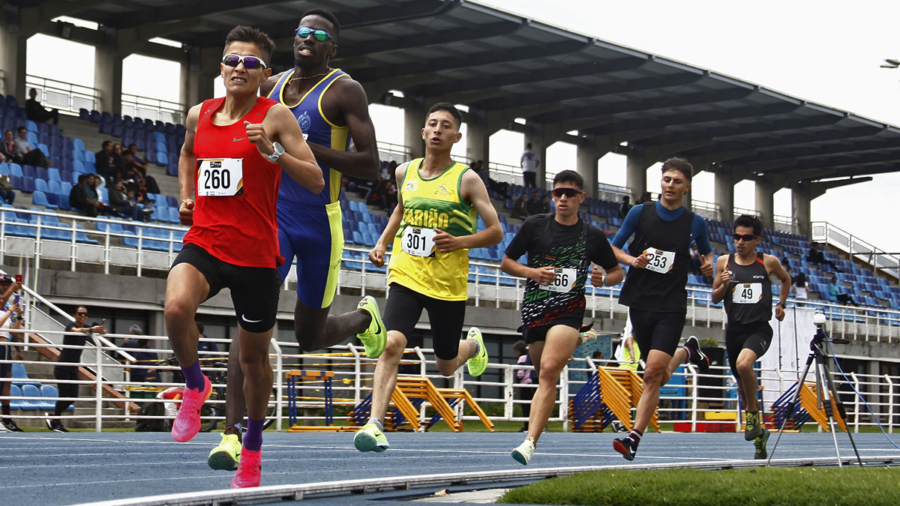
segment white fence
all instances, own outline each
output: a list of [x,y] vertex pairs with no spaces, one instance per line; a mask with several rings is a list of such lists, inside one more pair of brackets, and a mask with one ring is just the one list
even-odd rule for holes
[[854,258],[872,266],[874,271],[882,270],[896,279],[900,278],[900,252],[889,252],[875,246],[827,222],[811,222],[811,229],[812,241],[826,243],[836,247]]

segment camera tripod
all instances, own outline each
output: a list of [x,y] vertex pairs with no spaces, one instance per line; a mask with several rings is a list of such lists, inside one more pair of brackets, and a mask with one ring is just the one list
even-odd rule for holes
[[[829,369],[829,359],[835,358],[829,356],[826,350],[829,339],[820,325],[824,322],[824,315],[816,315],[817,332],[810,343],[811,351],[805,365],[803,372],[798,381],[796,389],[788,404],[783,418],[778,437],[766,463],[767,468],[771,462],[789,417],[793,414],[799,400],[801,390],[811,366],[815,364],[815,377],[817,389],[817,406],[825,411],[833,438],[837,459],[838,466],[843,467],[837,440],[834,413],[835,406],[843,421],[847,420],[845,408],[839,397]],[[860,456],[851,432],[847,432],[860,467],[863,466]],[[850,340],[835,339],[831,341],[842,345]],[[827,391],[831,396],[823,395],[826,390],[822,387],[827,385]]]

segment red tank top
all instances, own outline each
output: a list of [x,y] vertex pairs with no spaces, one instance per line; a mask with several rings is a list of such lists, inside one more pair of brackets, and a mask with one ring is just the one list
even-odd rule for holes
[[[184,238],[184,244],[195,244],[223,262],[239,266],[275,268],[285,262],[279,254],[277,231],[276,202],[282,171],[281,167],[265,159],[248,139],[244,122],[261,123],[270,108],[279,102],[261,97],[246,116],[232,125],[221,126],[211,123],[212,116],[224,103],[224,98],[203,101],[194,139],[194,152],[198,161],[194,176],[194,199],[193,224]],[[198,178],[200,165],[203,159],[242,159],[243,179],[241,193],[231,196],[201,196],[198,191],[199,185]]]

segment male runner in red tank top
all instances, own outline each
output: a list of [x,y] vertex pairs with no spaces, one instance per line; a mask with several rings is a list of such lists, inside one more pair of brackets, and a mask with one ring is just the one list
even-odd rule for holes
[[188,441],[196,435],[200,426],[200,408],[211,392],[210,382],[200,370],[197,351],[199,336],[194,316],[199,305],[226,287],[230,289],[238,322],[245,396],[247,400],[249,421],[240,465],[232,483],[232,488],[259,486],[262,428],[273,379],[267,350],[276,318],[280,281],[276,268],[284,261],[278,254],[276,202],[282,170],[298,183],[316,193],[324,189],[324,179],[293,115],[282,104],[257,96],[257,89],[272,74],[265,62],[271,58],[275,45],[265,33],[253,28],[238,26],[226,38],[224,57],[220,66],[226,89],[226,97],[205,101],[191,109],[186,120],[186,135],[179,162],[180,218],[183,224],[192,225],[184,240],[184,245],[168,274],[165,313],[167,333],[186,380],[184,399],[171,431],[175,441]]

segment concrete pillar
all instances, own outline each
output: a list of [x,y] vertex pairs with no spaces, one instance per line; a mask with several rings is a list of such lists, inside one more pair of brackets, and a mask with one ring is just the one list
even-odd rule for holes
[[404,108],[405,130],[404,143],[410,150],[411,158],[417,158],[424,157],[424,142],[422,139],[421,131],[425,122],[425,115],[427,111],[423,103],[419,100],[415,100],[413,104]]
[[774,229],[774,201],[773,196],[774,190],[774,186],[770,181],[762,180],[756,180],[755,193],[756,210],[759,214],[764,228]]
[[27,98],[26,79],[26,58],[27,40],[33,32],[28,26],[22,26],[22,22],[28,24],[19,17],[19,10],[14,7],[10,10],[0,9],[0,67],[3,71],[3,94],[15,96],[20,106],[24,106],[24,102]]
[[811,232],[811,203],[812,197],[810,184],[801,182],[797,182],[790,185],[792,196],[792,215],[797,221],[799,234],[809,237]]
[[719,168],[715,172],[715,203],[720,207],[720,219],[728,224],[734,222],[734,177],[730,169]]
[[94,86],[100,93],[100,110],[114,114],[121,113],[122,99],[123,56],[117,51],[115,28],[100,28],[104,31],[103,43],[95,48],[95,77]]
[[221,50],[215,47],[203,48],[192,47],[188,50],[187,61],[181,63],[181,84],[180,101],[185,107],[184,113],[186,117],[188,111],[191,107],[200,103],[204,100],[214,97],[214,79],[219,76],[219,65]]
[[642,153],[632,154],[627,156],[626,175],[626,185],[632,193],[633,197],[632,201],[636,200],[640,195],[646,191],[647,183],[647,178],[646,171],[656,161],[652,160],[646,160]]
[[577,146],[576,171],[584,178],[584,189],[588,197],[598,198],[598,161],[607,152],[603,152],[591,147]]
[[683,206],[688,209],[692,211],[692,190],[688,190],[690,191],[686,192],[683,198]]
[[466,135],[462,142],[466,142],[466,156],[471,161],[483,160],[485,169],[489,167],[490,148],[490,137],[493,132],[489,130],[484,113],[484,111],[480,111],[470,110],[467,123]]

